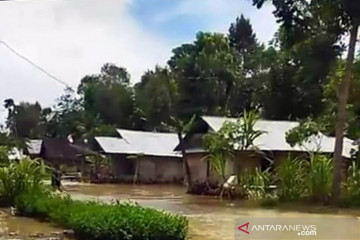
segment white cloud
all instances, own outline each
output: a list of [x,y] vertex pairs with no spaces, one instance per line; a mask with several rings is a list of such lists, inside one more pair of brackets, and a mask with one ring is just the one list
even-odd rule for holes
[[[112,62],[126,67],[135,81],[139,79],[143,71],[165,61],[170,54],[171,48],[165,41],[148,32],[136,23],[128,11],[129,0],[90,0],[62,1],[58,0],[46,1],[35,1],[12,1],[0,3],[0,38],[8,43],[20,52],[71,86],[75,88],[82,77],[87,74],[97,73],[102,65],[107,62]],[[11,96],[16,101],[33,101],[37,100],[46,105],[52,104],[57,97],[62,93],[63,87],[16,56],[0,44],[0,101]],[[0,110],[0,115],[5,113]]]
[[158,23],[163,23],[184,16],[190,17],[195,16],[201,17],[203,22],[206,22],[207,29],[201,29],[204,31],[216,31],[226,33],[228,30],[230,23],[234,21],[236,16],[240,16],[241,14],[250,19],[254,29],[260,41],[267,43],[273,36],[277,28],[276,21],[272,13],[274,9],[271,4],[265,4],[261,9],[257,9],[251,4],[252,0],[241,0],[243,1],[235,0],[196,0],[198,1],[190,0],[177,1],[177,3],[169,10],[161,13],[154,17],[154,21]]
[[[162,39],[143,26],[129,13],[132,0],[29,0],[23,1],[14,1],[0,2],[0,39],[5,41],[26,56],[75,89],[81,78],[87,74],[97,73],[102,65],[108,61],[126,67],[132,76],[133,82],[138,81],[142,73],[156,64],[163,64],[170,55],[175,39]],[[250,1],[228,0],[179,0],[170,11],[153,16],[158,23],[171,20],[182,15],[190,16],[203,16],[208,29],[198,29],[206,31],[217,31],[226,32],[233,19],[242,13],[250,18],[260,40],[265,41],[269,40],[275,31],[276,25],[271,13],[271,7],[266,7],[259,11],[252,7]],[[37,101],[46,106],[53,104],[55,99],[62,93],[63,87],[7,50],[4,46],[0,44],[0,105],[5,98],[13,97],[16,102],[23,101]],[[0,124],[6,112],[0,106]]]

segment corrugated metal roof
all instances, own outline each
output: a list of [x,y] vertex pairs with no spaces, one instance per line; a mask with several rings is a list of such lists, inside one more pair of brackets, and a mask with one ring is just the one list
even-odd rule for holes
[[161,133],[138,131],[129,130],[121,129],[117,129],[118,133],[120,134],[121,138],[109,137],[95,137],[96,141],[100,144],[101,148],[107,153],[111,153],[118,154],[122,153],[127,154],[141,154],[145,155],[158,156],[179,157],[181,156],[179,153],[174,151],[174,149],[178,143],[178,139],[176,134],[172,133]]
[[105,153],[116,154],[137,154],[138,152],[135,148],[123,139],[122,138],[114,137],[95,137],[95,139]]
[[[254,127],[255,129],[265,131],[265,133],[255,140],[254,145],[261,150],[266,151],[319,151],[325,153],[333,153],[334,151],[335,138],[326,136],[322,134],[313,137],[309,139],[309,141],[305,143],[301,146],[295,145],[297,146],[291,147],[286,141],[286,132],[299,125],[299,122],[285,121],[281,121],[259,120]],[[201,118],[209,125],[212,130],[217,131],[221,128],[226,121],[233,122],[238,120],[235,118],[215,117],[209,116],[205,116]],[[353,147],[351,139],[344,139],[343,157],[351,157],[351,150]]]
[[40,154],[41,150],[41,148],[43,140],[39,139],[29,139],[29,141],[28,139],[26,143],[27,145],[27,150],[29,154],[33,154],[36,155]]
[[137,131],[121,129],[117,129],[117,130],[121,137],[125,139],[128,143],[134,147],[140,154],[158,156],[167,156],[178,157],[181,155],[173,150],[178,145],[178,139],[177,134],[173,133],[163,133],[153,132]]

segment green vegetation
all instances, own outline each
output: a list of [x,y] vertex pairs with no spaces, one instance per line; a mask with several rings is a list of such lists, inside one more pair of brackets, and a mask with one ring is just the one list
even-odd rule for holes
[[44,190],[45,188],[43,181],[46,176],[45,166],[40,162],[32,160],[26,158],[17,163],[10,163],[8,166],[0,168],[0,196],[4,204],[14,204],[16,197],[23,193],[30,193]]
[[305,176],[307,188],[306,188],[309,196],[312,200],[324,202],[328,200],[331,194],[333,165],[333,159],[325,155],[315,154],[311,154],[310,158],[310,162],[308,162],[307,171],[305,172]]
[[279,186],[279,196],[281,200],[289,201],[296,200],[300,199],[303,195],[305,190],[305,179],[306,175],[304,165],[304,161],[298,158],[293,159],[289,156],[285,159],[283,159],[280,165],[276,169],[276,176],[278,180]]
[[179,240],[186,240],[188,223],[185,217],[179,216],[149,208],[144,208],[134,204],[123,203],[109,204],[104,204],[93,202],[88,202],[74,201],[67,197],[63,197],[53,193],[42,183],[46,176],[45,166],[38,161],[27,159],[23,159],[18,162],[10,163],[8,166],[0,168],[0,196],[3,204],[15,206],[19,214],[44,220],[48,220],[70,229],[73,229],[78,239],[97,240],[105,239],[112,240],[126,239],[131,240],[141,240],[145,239],[154,240],[166,240],[170,239]]
[[92,202],[87,203],[79,201],[74,201],[68,198],[63,198],[42,193],[31,193],[22,195],[17,199],[16,206],[21,215],[46,219],[61,225],[74,230],[75,234],[78,239],[96,240],[101,240],[105,239],[110,240],[128,239],[129,240],[141,240],[145,239],[154,240],[166,240],[170,239],[179,240],[186,240],[188,223],[185,217],[178,216],[148,208],[144,208],[134,204],[125,203],[103,204]]
[[345,196],[343,197],[346,202],[347,202],[346,205],[360,206],[360,169],[358,165],[354,162],[353,163],[349,168],[348,171],[348,176],[344,184],[344,188]]
[[246,172],[241,174],[239,177],[240,186],[243,194],[247,199],[259,200],[267,198],[267,191],[271,182],[271,176],[269,172],[267,171],[260,171],[257,167],[255,170]]
[[242,150],[248,150],[254,147],[254,141],[265,132],[255,129],[255,125],[259,118],[259,114],[254,111],[245,111],[241,117],[235,122],[226,122],[219,131],[215,132],[208,133],[204,138],[207,151],[209,153],[206,157],[209,161],[212,168],[219,176],[221,176],[224,182],[226,181],[225,176],[226,160],[234,156],[235,151]]
[[[328,204],[332,194],[333,168],[333,159],[326,155],[316,154],[311,154],[309,159],[299,157],[293,158],[289,155],[287,158],[282,160],[272,173],[267,170],[262,172],[257,169],[243,173],[239,177],[240,185],[244,198],[259,200],[263,206],[272,206],[280,202],[305,201],[316,202],[322,204]],[[343,194],[341,201],[342,206],[360,206],[360,169],[354,161],[353,164],[348,168],[347,177],[343,184],[342,190]],[[268,186],[274,183],[277,187],[276,191],[271,190]]]
[[9,157],[8,159],[9,148],[6,146],[0,146],[0,165],[1,167],[6,166],[9,164]]
[[[281,0],[279,1],[272,1],[275,8],[274,14],[280,24],[280,31],[283,45],[289,54],[294,56],[298,61],[293,61],[301,64],[301,67],[291,63],[291,67],[295,66],[296,76],[303,75],[305,78],[299,83],[305,85],[314,78],[315,81],[331,75],[330,73],[337,59],[341,58],[339,54],[344,50],[341,39],[346,33],[350,36],[347,48],[348,52],[345,63],[344,72],[342,78],[337,83],[337,98],[333,103],[338,104],[334,109],[331,103],[326,107],[336,111],[335,131],[336,139],[334,154],[334,164],[332,197],[335,204],[341,196],[342,168],[342,151],[343,147],[342,143],[347,123],[347,109],[349,98],[350,87],[354,78],[355,56],[360,20],[360,5],[359,1],[349,0],[337,1],[339,0],[320,1],[314,0],[305,2],[298,0],[291,0],[289,1]],[[306,95],[312,95],[312,92],[323,94],[324,86],[320,80],[319,85],[323,88],[311,91],[307,91]],[[313,106],[318,107],[324,104],[321,98],[316,99],[312,99]],[[260,8],[267,0],[253,0],[253,4]],[[321,51],[327,48],[327,52]],[[307,58],[312,56],[312,60]],[[305,59],[308,63],[303,62]]]
[[[54,108],[44,108],[38,103],[15,103],[11,96],[3,102],[7,112],[6,131],[0,131],[0,145],[12,146],[24,143],[24,138],[66,137],[71,134],[75,139],[90,139],[95,135],[112,135],[115,127],[146,130],[169,131],[175,128],[182,143],[183,128],[193,115],[217,115],[237,117],[245,110],[258,110],[262,118],[276,120],[303,120],[306,132],[295,131],[288,136],[288,140],[294,144],[315,131],[326,129],[326,132],[336,136],[333,172],[333,190],[332,197],[336,198],[341,196],[342,138],[346,136],[352,139],[360,139],[360,104],[359,100],[360,88],[360,60],[356,52],[357,39],[360,20],[360,1],[350,0],[307,0],[252,0],[253,5],[260,9],[267,1],[275,8],[274,15],[279,25],[278,30],[271,42],[264,44],[258,41],[250,21],[243,16],[239,16],[230,24],[228,33],[199,32],[192,42],[183,44],[174,48],[165,66],[157,66],[143,74],[139,82],[133,85],[126,68],[107,63],[101,68],[100,74],[91,74],[83,77],[76,91],[72,89],[66,89]],[[211,155],[221,176],[224,166],[223,159],[229,156],[219,152]],[[185,153],[183,157],[188,183],[192,182]],[[327,185],[319,197],[310,189],[314,198],[327,198]],[[284,191],[281,197],[288,198],[299,193]],[[310,164],[310,170],[314,167],[318,171],[327,164],[320,166]],[[350,35],[348,45],[341,40]],[[312,184],[322,184],[313,177]],[[4,144],[4,137],[12,140]],[[246,149],[249,143],[240,143]],[[342,58],[348,50],[346,59]]]

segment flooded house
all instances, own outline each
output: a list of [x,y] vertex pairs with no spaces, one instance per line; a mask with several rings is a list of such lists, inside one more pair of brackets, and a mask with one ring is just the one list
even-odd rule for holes
[[[239,174],[245,170],[257,168],[264,170],[271,166],[277,166],[281,160],[289,156],[304,156],[308,157],[308,152],[318,152],[332,154],[334,150],[335,138],[326,136],[322,134],[313,137],[308,141],[300,146],[291,146],[286,141],[286,133],[300,124],[298,122],[290,121],[280,121],[260,120],[255,123],[255,129],[263,131],[263,134],[256,139],[254,143],[254,149],[243,151],[236,151],[233,157],[226,160],[226,177]],[[204,137],[207,133],[219,131],[225,122],[235,122],[239,119],[233,118],[218,117],[208,116],[203,116],[198,120],[196,125],[192,131],[185,136],[184,143],[191,172],[194,181],[203,181],[207,179],[219,178],[210,168],[209,163],[206,159],[207,153],[204,144]],[[351,151],[353,147],[352,140],[344,138],[343,158],[351,158]],[[179,145],[174,150],[180,151]]]
[[86,173],[88,168],[87,163],[86,156],[99,154],[90,149],[86,144],[80,143],[73,144],[66,138],[62,139],[54,138],[49,139],[31,139],[27,141],[27,148],[25,149],[25,153],[32,158],[40,158],[44,160],[47,164],[55,166],[60,166],[67,172],[76,172],[77,170],[81,170],[81,172]]
[[108,156],[111,159],[113,172],[116,178],[121,181],[148,183],[173,183],[182,182],[184,177],[183,171],[182,158],[180,154],[174,150],[178,143],[177,135],[173,133],[163,133],[127,130],[123,129],[116,129],[120,137],[94,137],[101,154]]

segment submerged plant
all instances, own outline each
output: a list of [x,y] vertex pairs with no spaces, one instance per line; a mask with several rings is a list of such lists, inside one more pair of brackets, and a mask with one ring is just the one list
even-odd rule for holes
[[330,197],[331,193],[333,174],[333,162],[332,158],[328,157],[328,156],[315,153],[310,155],[310,161],[307,165],[306,183],[306,187],[307,193],[312,200],[320,201],[324,202]]
[[258,200],[265,198],[271,181],[270,174],[268,170],[264,171],[260,171],[257,167],[255,170],[251,170],[245,172],[239,176],[240,184],[244,196],[249,199]]
[[221,177],[223,182],[227,181],[226,180],[225,172],[226,170],[226,161],[227,157],[223,154],[219,152],[218,153],[214,152],[216,153],[211,153],[206,156],[206,158],[209,162],[210,164],[211,170],[214,171]]
[[297,158],[294,159],[289,156],[285,159],[284,159],[276,169],[277,178],[279,182],[279,198],[283,200],[297,200],[303,196],[305,189],[305,177],[306,175],[304,165],[304,160]]
[[360,170],[359,165],[352,161],[352,165],[348,168],[348,175],[346,180],[344,184],[344,188],[345,198],[351,205],[360,206]]

